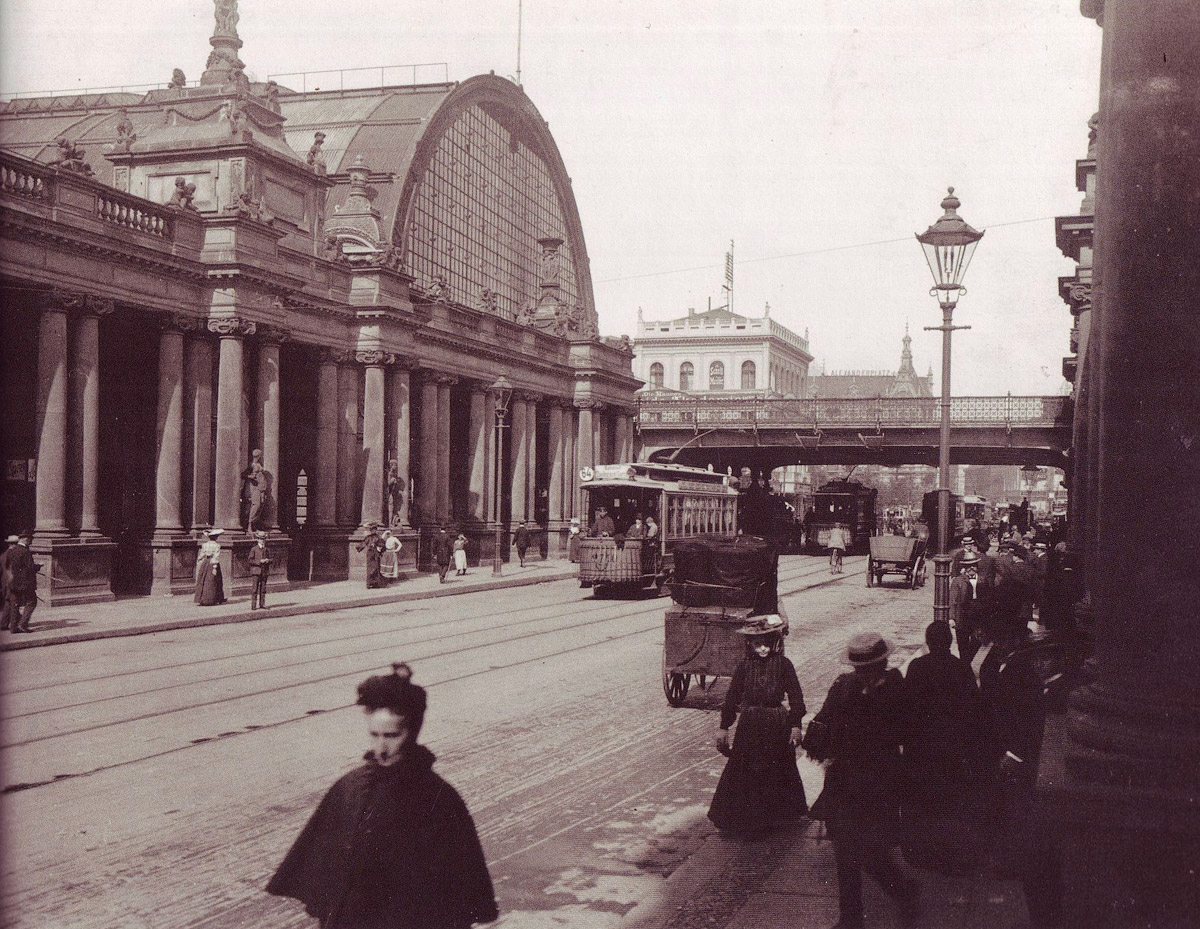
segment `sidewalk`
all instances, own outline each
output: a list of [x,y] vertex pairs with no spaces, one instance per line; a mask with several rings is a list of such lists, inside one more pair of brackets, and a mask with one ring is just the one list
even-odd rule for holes
[[564,559],[528,563],[526,567],[505,564],[502,577],[493,577],[490,564],[470,569],[465,578],[449,574],[444,585],[435,573],[410,572],[384,589],[367,590],[363,580],[302,584],[268,594],[268,608],[250,611],[248,595],[234,597],[223,604],[209,607],[197,606],[189,596],[129,597],[108,603],[49,608],[39,605],[32,618],[30,634],[0,631],[0,651],[4,651],[221,624],[361,608],[385,604],[530,585],[577,577],[577,567]]
[[[810,823],[760,840],[739,840],[714,833],[705,845],[621,920],[619,929],[830,929],[839,917],[837,881],[832,846],[819,823]],[[1021,883],[982,876],[952,878],[900,865],[922,883],[922,915],[912,924],[923,929],[1024,929],[1029,925]],[[902,925],[896,906],[866,874],[863,883],[866,925],[872,929],[899,929]]]

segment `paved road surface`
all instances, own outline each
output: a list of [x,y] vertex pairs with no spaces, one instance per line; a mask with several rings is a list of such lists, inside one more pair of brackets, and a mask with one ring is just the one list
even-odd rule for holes
[[[2,655],[4,872],[0,911],[13,929],[313,927],[295,903],[267,897],[261,888],[326,788],[358,763],[365,742],[361,711],[351,705],[356,683],[401,658],[414,665],[417,682],[430,688],[430,710],[421,739],[439,755],[437,770],[460,790],[474,814],[497,887],[504,927],[610,927],[712,832],[704,815],[723,760],[710,746],[725,681],[704,692],[694,687],[684,708],[667,707],[659,678],[664,600],[596,600],[570,582],[323,615],[32,649]],[[849,634],[872,627],[914,647],[928,618],[930,590],[866,589],[863,557],[848,559],[844,576],[831,578],[821,558],[783,558],[780,586],[793,627],[788,646],[813,712],[842,666],[838,658]],[[812,798],[820,783],[819,768],[803,765]]]

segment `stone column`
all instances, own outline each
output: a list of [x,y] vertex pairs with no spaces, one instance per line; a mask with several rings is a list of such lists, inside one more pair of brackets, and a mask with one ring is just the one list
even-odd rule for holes
[[263,453],[263,466],[268,478],[267,488],[268,494],[264,504],[266,529],[277,529],[280,419],[280,346],[285,333],[273,327],[260,327],[258,349],[258,372],[256,398],[258,423],[261,430],[260,447]]
[[564,520],[563,499],[564,455],[563,410],[559,402],[555,400],[549,408],[548,438],[549,472],[549,507],[548,518],[552,528],[560,528]]
[[360,457],[357,434],[359,403],[359,374],[351,356],[347,354],[339,359],[338,380],[338,415],[337,522],[339,526],[356,526],[359,520],[361,504],[358,492]]
[[182,506],[183,408],[183,381],[184,329],[193,326],[192,318],[179,314],[165,316],[160,320],[162,328],[160,333],[156,437],[157,435],[155,536],[159,538],[182,534]]
[[536,440],[537,404],[539,398],[535,395],[529,394],[527,398],[526,440],[527,444],[527,519],[531,521],[535,520],[537,512],[538,489],[537,484],[537,444]]
[[450,518],[450,443],[451,389],[457,379],[450,376],[443,376],[438,379],[437,390],[437,408],[438,414],[436,447],[437,453],[436,514],[439,524],[448,523]]
[[338,450],[338,369],[336,353],[324,350],[320,358],[318,366],[317,430],[316,435],[316,460],[315,473],[310,481],[312,522],[315,526],[328,527],[335,525],[337,520]]
[[38,447],[35,493],[36,534],[40,538],[59,538],[68,536],[65,507],[66,495],[67,409],[68,396],[67,373],[68,340],[67,309],[84,305],[82,297],[53,294],[43,305],[39,323],[36,406]]
[[1065,859],[1066,924],[1073,927],[1180,926],[1193,924],[1200,902],[1195,870],[1200,854],[1200,820],[1196,802],[1200,773],[1200,695],[1196,649],[1200,596],[1194,532],[1200,521],[1197,438],[1200,434],[1195,368],[1199,356],[1200,230],[1200,73],[1194,51],[1200,32],[1200,5],[1190,0],[1108,0],[1091,8],[1103,17],[1104,36],[1096,206],[1095,263],[1102,295],[1095,307],[1089,352],[1096,365],[1092,403],[1099,403],[1096,490],[1094,680],[1073,694],[1069,720],[1048,726],[1040,786],[1054,813]]
[[592,456],[594,465],[609,463],[608,456],[609,419],[607,408],[597,403],[593,408],[593,435]]
[[219,529],[234,530],[240,526],[241,473],[245,464],[241,461],[243,414],[242,406],[244,381],[243,336],[255,334],[256,325],[253,321],[227,317],[208,321],[208,329],[219,337],[217,416],[215,456],[216,461],[214,523]]
[[211,527],[212,495],[213,436],[212,431],[212,356],[211,343],[206,330],[188,339],[186,376],[187,394],[193,433],[192,450],[192,529],[201,529]]
[[396,475],[399,492],[394,520],[397,525],[411,526],[410,500],[410,451],[411,421],[410,374],[407,368],[393,366],[391,370],[391,416],[394,435],[393,456],[396,463]]
[[614,453],[615,460],[623,463],[630,460],[629,447],[629,420],[627,414],[622,410],[618,410],[614,415],[615,436]]
[[420,438],[419,448],[420,462],[416,500],[418,519],[421,525],[434,525],[437,519],[438,453],[438,385],[434,372],[423,372],[421,385]]
[[594,455],[595,430],[593,401],[576,401],[578,411],[578,420],[576,450],[575,485],[576,489],[575,497],[576,513],[582,520],[586,520],[587,514],[579,487],[578,472],[586,467],[594,467],[597,462]]
[[385,465],[385,366],[396,360],[394,356],[379,350],[357,352],[355,358],[358,363],[364,365],[363,414],[363,435],[364,479],[362,497],[360,528],[365,529],[372,522],[386,523],[386,515],[384,511]]
[[488,415],[490,408],[494,418],[494,407],[485,387],[480,384],[472,386],[470,393],[470,409],[468,442],[470,457],[469,516],[472,521],[482,523],[488,520],[490,489],[488,481],[490,469],[488,465],[489,444],[488,439]]
[[79,450],[78,456],[80,497],[80,537],[100,536],[97,513],[97,498],[99,455],[99,319],[115,310],[114,301],[92,298],[87,300],[85,310],[79,316],[76,327],[73,373],[74,388],[71,402],[76,414],[79,429],[78,434],[72,435],[72,441]]
[[525,399],[526,394],[514,394],[510,409],[511,435],[510,457],[512,482],[511,499],[511,521],[516,523],[527,518],[528,456],[527,439],[528,417],[528,405]]
[[571,401],[566,401],[563,407],[563,483],[562,487],[563,503],[563,518],[569,521],[576,513],[576,489],[578,485],[578,469],[575,458],[576,435],[577,425],[574,407]]

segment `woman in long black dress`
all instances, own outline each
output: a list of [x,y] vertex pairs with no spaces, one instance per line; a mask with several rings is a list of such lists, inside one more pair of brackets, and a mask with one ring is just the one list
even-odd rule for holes
[[[800,723],[806,711],[795,668],[782,653],[782,623],[777,615],[758,619],[737,630],[746,638],[747,654],[735,671],[722,709],[717,748],[730,756],[713,798],[708,815],[718,829],[746,834],[761,833],[803,819],[808,810],[803,784],[798,771],[795,752],[801,736]],[[738,719],[732,750],[729,746],[729,728]]]

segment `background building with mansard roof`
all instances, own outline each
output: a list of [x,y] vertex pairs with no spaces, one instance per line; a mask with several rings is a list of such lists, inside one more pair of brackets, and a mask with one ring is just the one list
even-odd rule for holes
[[813,356],[809,353],[807,334],[800,336],[770,318],[768,306],[762,317],[749,317],[732,312],[725,306],[698,313],[690,309],[688,315],[666,320],[645,320],[640,311],[633,345],[635,374],[644,381],[646,391],[660,390],[694,392],[720,391],[753,392],[763,395],[805,396],[808,368]]
[[[566,168],[545,122],[518,85],[491,75],[427,85],[306,93],[246,78],[234,0],[220,0],[206,70],[193,85],[178,70],[169,85],[146,92],[14,98],[0,110],[0,287],[2,291],[0,532],[35,529],[34,549],[52,562],[46,596],[53,604],[111,597],[114,592],[185,592],[192,586],[198,536],[208,527],[224,528],[222,559],[235,591],[249,584],[244,561],[254,527],[270,530],[274,583],[357,575],[356,544],[374,521],[394,527],[411,559],[435,526],[454,523],[469,534],[472,556],[490,559],[493,529],[523,518],[535,523],[545,549],[555,551],[578,507],[576,476],[583,465],[631,458],[635,380],[628,340],[599,337],[586,245]],[[491,386],[502,372],[515,388],[496,450]]]
[[919,376],[914,368],[911,350],[911,338],[906,327],[902,343],[901,362],[897,371],[834,371],[826,374],[823,369],[809,378],[805,397],[822,399],[844,399],[888,397],[932,397],[933,376],[931,368],[925,377]]

